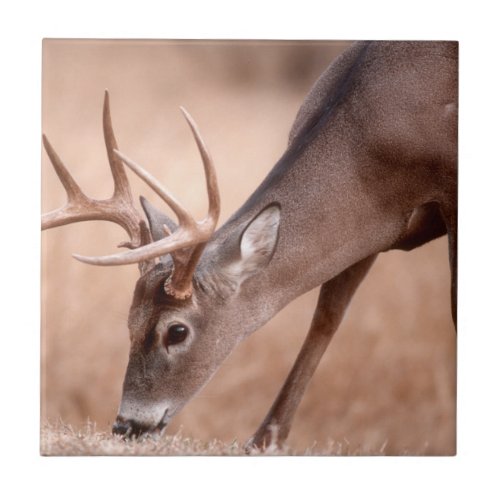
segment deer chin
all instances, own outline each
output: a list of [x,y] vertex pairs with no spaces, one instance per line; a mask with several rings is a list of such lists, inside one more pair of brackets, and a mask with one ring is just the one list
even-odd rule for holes
[[161,419],[157,423],[141,421],[133,418],[126,418],[119,414],[117,417],[112,429],[113,434],[118,435],[126,439],[129,438],[137,438],[141,436],[162,436],[173,415],[168,406],[164,411]]

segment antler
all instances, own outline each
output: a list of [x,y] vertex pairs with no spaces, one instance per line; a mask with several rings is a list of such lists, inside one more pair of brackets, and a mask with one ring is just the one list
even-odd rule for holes
[[102,200],[96,200],[89,198],[84,194],[67,169],[53,148],[45,135],[43,135],[43,141],[44,147],[59,178],[67,194],[68,199],[66,205],[51,212],[42,215],[42,230],[81,221],[94,220],[107,220],[118,224],[124,228],[130,237],[131,242],[125,242],[119,245],[130,248],[136,248],[151,241],[147,225],[133,205],[131,191],[124,167],[121,162],[115,155],[114,151],[118,146],[113,132],[110,111],[108,91],[106,89],[103,110],[103,125],[106,148],[114,183],[114,193],[110,199]]
[[91,264],[105,266],[129,264],[142,262],[167,254],[171,254],[174,262],[174,269],[171,276],[165,283],[165,292],[179,299],[188,298],[192,293],[192,278],[198,261],[206,243],[214,232],[220,212],[220,199],[214,166],[204,142],[194,121],[185,109],[180,107],[192,131],[202,158],[205,172],[209,203],[208,214],[202,221],[196,221],[182,206],[155,178],[139,165],[115,149],[114,153],[118,157],[153,189],[170,207],[178,217],[179,226],[173,233],[164,225],[165,238],[132,250],[122,253],[99,257],[89,257],[74,255],[80,261]]
[[[117,145],[112,128],[109,105],[109,96],[106,90],[104,102],[103,123],[106,147],[115,186],[113,196],[106,200],[96,200],[88,198],[81,190],[44,135],[43,144],[58,176],[66,191],[69,200],[65,206],[42,216],[42,230],[84,220],[107,220],[121,225],[127,232],[131,241],[118,245],[131,249],[123,253],[100,257],[73,256],[79,260],[86,263],[105,266],[138,263],[142,274],[148,269],[155,258],[170,253],[175,265],[171,276],[165,283],[165,292],[179,299],[185,299],[192,294],[192,278],[198,261],[206,243],[214,232],[220,212],[220,200],[215,171],[211,158],[194,121],[184,108],[181,109],[192,131],[203,161],[209,200],[208,214],[204,220],[196,221],[168,191],[149,173],[117,150]],[[131,191],[122,161],[140,177],[172,208],[179,220],[179,227],[172,233],[164,226],[166,237],[152,243],[149,229],[133,205]]]

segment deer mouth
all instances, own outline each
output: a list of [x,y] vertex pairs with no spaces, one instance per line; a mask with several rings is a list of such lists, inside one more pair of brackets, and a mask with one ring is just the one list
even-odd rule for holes
[[142,423],[132,419],[125,419],[119,415],[117,417],[112,429],[113,434],[122,436],[124,439],[133,438],[137,438],[141,436],[147,436],[162,435],[170,420],[172,415],[169,412],[169,408],[167,408],[158,424],[154,426]]

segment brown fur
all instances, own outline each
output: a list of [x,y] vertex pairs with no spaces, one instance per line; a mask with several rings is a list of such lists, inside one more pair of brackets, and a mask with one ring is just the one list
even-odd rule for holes
[[[456,259],[457,43],[406,42],[355,43],[324,72],[304,102],[293,125],[288,148],[260,187],[214,236],[205,249],[195,273],[193,297],[181,302],[165,295],[163,286],[171,271],[171,261],[167,257],[138,281],[128,320],[132,344],[117,423],[132,422],[135,432],[161,428],[209,379],[233,348],[294,298],[323,283],[315,319],[289,380],[252,442],[260,447],[269,443],[269,423],[278,427],[277,439],[281,442],[289,431],[293,414],[308,381],[356,288],[377,253],[394,248],[411,249],[447,232],[449,236],[454,292],[456,284]],[[272,248],[259,249],[259,271],[240,279],[237,263],[241,260],[241,234],[260,213],[272,206],[280,206],[279,235]],[[183,321],[192,331],[186,342],[165,351],[158,340],[172,321]],[[259,239],[258,244],[265,245],[269,237]]]
[[[446,227],[452,241],[456,241],[457,59],[456,43],[398,42],[356,43],[326,70],[304,102],[290,135],[289,148],[262,184],[236,214],[219,230],[208,244],[196,271],[195,279],[199,284],[191,300],[174,305],[165,303],[157,310],[150,305],[152,295],[141,291],[144,286],[151,289],[158,279],[158,270],[140,279],[130,315],[131,330],[142,332],[149,328],[152,316],[165,324],[172,318],[186,322],[192,329],[192,341],[187,348],[174,355],[167,354],[160,348],[145,355],[141,348],[132,349],[126,377],[120,419],[129,419],[147,430],[156,427],[161,410],[154,418],[141,419],[149,403],[161,404],[173,414],[179,410],[205,383],[238,342],[263,324],[294,298],[324,282],[313,325],[295,365],[276,402],[250,444],[264,446],[269,444],[271,426],[276,426],[278,443],[287,437],[293,415],[307,384],[353,293],[378,253],[393,248],[411,249],[443,234]],[[248,224],[271,203],[280,205],[280,236],[265,269],[241,283],[231,283],[224,269],[238,261],[241,236]],[[450,259],[454,266],[454,248],[452,243]]]

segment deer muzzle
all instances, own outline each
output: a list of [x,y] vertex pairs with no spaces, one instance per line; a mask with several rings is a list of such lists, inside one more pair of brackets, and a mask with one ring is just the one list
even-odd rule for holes
[[162,418],[155,424],[143,422],[132,418],[125,418],[120,415],[118,415],[112,427],[112,433],[116,435],[120,435],[124,437],[138,437],[142,435],[159,433],[167,426],[170,420],[170,416],[167,408],[164,413]]

